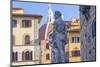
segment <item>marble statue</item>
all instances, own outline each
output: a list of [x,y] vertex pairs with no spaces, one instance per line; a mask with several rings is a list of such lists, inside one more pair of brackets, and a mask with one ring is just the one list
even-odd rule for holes
[[48,37],[49,43],[49,44],[51,47],[51,63],[63,63],[67,62],[67,57],[65,51],[65,45],[67,41],[65,25],[64,21],[62,20],[61,13],[60,11],[55,11],[55,16],[54,14],[55,20],[53,23],[53,31],[49,33]]

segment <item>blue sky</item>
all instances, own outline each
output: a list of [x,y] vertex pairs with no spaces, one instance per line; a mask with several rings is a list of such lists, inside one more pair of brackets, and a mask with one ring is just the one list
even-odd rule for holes
[[[19,7],[24,9],[24,13],[27,14],[39,14],[43,16],[41,23],[39,24],[40,26],[46,23],[47,16],[48,12],[48,3],[41,3],[27,2],[16,2],[15,0],[12,4],[12,7],[16,8],[14,7]],[[63,14],[64,18],[64,20],[68,20],[72,18],[79,18],[79,6],[77,5],[72,5],[58,4],[51,4],[51,8],[54,13],[56,10],[61,12]]]

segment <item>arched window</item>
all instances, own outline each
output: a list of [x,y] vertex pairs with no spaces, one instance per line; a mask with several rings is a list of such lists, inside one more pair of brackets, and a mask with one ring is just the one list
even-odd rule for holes
[[25,45],[29,45],[30,43],[30,37],[31,36],[27,35],[25,37]]
[[25,61],[32,60],[32,51],[25,51],[27,52],[22,52],[22,60]]
[[25,60],[31,60],[28,58],[30,58],[29,54],[30,56],[30,52],[28,51],[26,51],[25,56]]
[[12,55],[12,61],[17,61],[18,59],[18,52],[13,52]]

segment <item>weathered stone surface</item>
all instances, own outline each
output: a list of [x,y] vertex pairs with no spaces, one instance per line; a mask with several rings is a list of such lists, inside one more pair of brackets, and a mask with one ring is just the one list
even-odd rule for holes
[[96,10],[95,6],[80,6],[80,21],[81,27],[80,31],[81,35],[81,60],[84,61],[95,61],[96,59],[96,12],[95,14]]

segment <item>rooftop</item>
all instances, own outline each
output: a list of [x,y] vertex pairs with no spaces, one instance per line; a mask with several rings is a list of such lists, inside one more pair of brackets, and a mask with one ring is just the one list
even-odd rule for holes
[[42,18],[42,15],[34,14],[12,14],[13,17],[33,17],[38,18]]
[[12,10],[23,10],[23,8],[12,8]]

